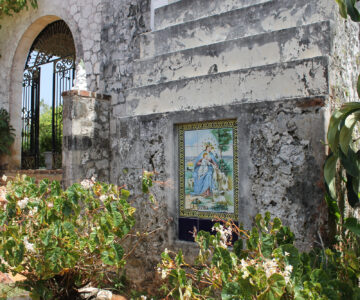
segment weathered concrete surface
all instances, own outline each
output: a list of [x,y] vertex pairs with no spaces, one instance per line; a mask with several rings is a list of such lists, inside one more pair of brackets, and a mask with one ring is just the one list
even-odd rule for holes
[[273,101],[281,99],[305,97],[328,94],[327,57],[319,57],[311,59],[271,65],[209,75],[176,81],[145,87],[128,90],[123,104],[114,103],[113,114],[119,116],[141,115],[173,111],[179,111],[219,105],[219,100],[224,105],[236,103],[267,101]]
[[218,14],[232,10],[241,8],[261,3],[268,2],[274,0],[224,0],[220,1],[214,0],[199,0],[195,1],[191,0],[182,0],[171,4],[157,8],[155,11],[155,30],[157,30],[177,24],[183,23],[210,16]]
[[63,117],[63,157],[64,185],[68,186],[85,178],[90,178],[93,176],[100,181],[109,182],[110,164],[109,160],[110,156],[109,148],[110,138],[110,127],[109,123],[110,117],[110,97],[99,94],[76,90],[63,93],[64,102]]
[[138,60],[134,66],[134,86],[136,87],[193,77],[204,75],[211,73],[224,72],[249,68],[259,66],[315,57],[320,56],[329,55],[331,50],[331,36],[332,32],[329,20],[323,22],[271,32],[213,44],[159,56],[150,59]]
[[315,1],[301,0],[293,1],[280,0],[272,2],[268,2],[243,8],[182,24],[176,25],[157,31],[148,33],[141,36],[140,58],[146,58],[177,51],[237,38],[304,25],[321,21],[331,19],[335,8],[335,3],[331,4],[326,0]]
[[[156,172],[155,181],[168,183],[164,185],[155,185],[155,195],[158,201],[156,210],[147,209],[143,199],[137,199],[136,204],[139,220],[139,231],[145,223],[154,226],[164,224],[168,218],[174,220],[165,230],[161,230],[147,242],[139,244],[133,257],[129,262],[129,267],[133,268],[134,276],[145,278],[150,281],[161,251],[166,247],[173,249],[180,247],[186,253],[192,253],[194,249],[193,244],[177,242],[176,234],[177,230],[178,183],[178,157],[176,125],[194,121],[216,120],[225,118],[236,119],[238,123],[239,203],[239,219],[250,229],[253,218],[259,212],[271,211],[272,215],[280,217],[297,235],[297,244],[303,249],[310,247],[317,231],[326,219],[321,187],[322,177],[321,172],[324,155],[322,141],[325,137],[324,124],[325,105],[326,97],[283,101],[227,105],[203,108],[189,111],[179,111],[152,115],[120,118],[116,120],[117,130],[112,135],[112,151],[114,165],[111,170],[111,181],[120,184],[127,183],[134,194],[140,193],[140,185],[138,179],[143,169]],[[145,262],[141,257],[146,257]]]

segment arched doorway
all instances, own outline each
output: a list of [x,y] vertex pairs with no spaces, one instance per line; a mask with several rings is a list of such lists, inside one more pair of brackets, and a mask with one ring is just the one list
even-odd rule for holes
[[45,167],[45,161],[51,159],[47,163],[48,167],[55,169],[61,168],[62,136],[62,109],[63,103],[62,92],[72,88],[75,74],[75,49],[73,37],[69,28],[64,21],[58,20],[46,26],[44,30],[36,37],[30,49],[26,62],[24,71],[22,97],[21,169],[36,169]]

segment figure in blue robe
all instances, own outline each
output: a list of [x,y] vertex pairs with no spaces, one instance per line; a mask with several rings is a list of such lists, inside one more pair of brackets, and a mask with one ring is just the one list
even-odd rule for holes
[[[190,195],[201,195],[206,197],[211,196],[215,187],[215,183],[213,177],[214,169],[218,164],[216,159],[213,153],[211,152],[212,148],[211,146],[207,146],[205,150],[201,152],[199,156],[196,158],[194,172],[193,171],[194,186],[194,190]],[[206,159],[207,171],[205,172],[199,172],[201,166],[204,165],[203,159]]]

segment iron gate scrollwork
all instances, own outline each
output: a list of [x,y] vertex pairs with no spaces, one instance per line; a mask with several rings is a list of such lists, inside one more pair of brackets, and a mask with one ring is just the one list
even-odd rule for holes
[[34,42],[30,50],[24,71],[22,101],[22,154],[21,165],[22,169],[37,169],[44,166],[44,160],[39,141],[42,128],[40,128],[41,118],[40,84],[41,72],[41,67],[46,64],[52,64],[52,72],[51,127],[51,145],[46,147],[51,147],[51,149],[45,149],[52,152],[52,166],[54,169],[61,168],[62,160],[62,113],[63,105],[62,92],[72,88],[75,75],[75,51],[73,39],[70,31],[64,21],[57,21],[47,26],[39,35]]

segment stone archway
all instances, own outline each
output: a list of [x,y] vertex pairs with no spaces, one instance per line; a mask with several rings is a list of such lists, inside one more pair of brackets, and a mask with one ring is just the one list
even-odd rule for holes
[[[58,16],[52,15],[47,15],[42,17],[41,17],[31,24],[24,33],[19,41],[13,57],[13,61],[10,76],[10,85],[9,110],[11,119],[11,123],[15,130],[16,138],[12,148],[12,154],[8,161],[8,165],[10,169],[19,169],[21,165],[21,148],[22,141],[21,137],[22,129],[22,124],[21,120],[22,116],[22,91],[24,67],[28,57],[29,51],[38,35],[51,23],[61,20]],[[77,37],[78,43],[75,45],[81,46],[79,43],[79,37]]]
[[25,66],[24,73],[22,93],[22,128],[21,169],[37,169],[45,166],[49,169],[60,169],[62,160],[62,113],[63,103],[62,92],[72,89],[75,73],[75,47],[72,34],[66,23],[62,20],[58,20],[47,25],[35,39],[30,49]]

